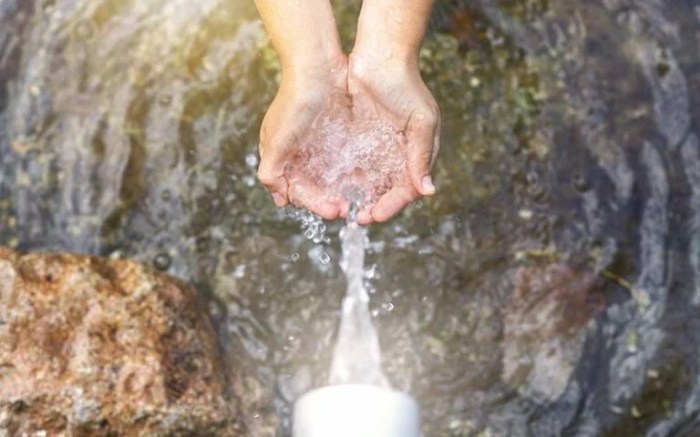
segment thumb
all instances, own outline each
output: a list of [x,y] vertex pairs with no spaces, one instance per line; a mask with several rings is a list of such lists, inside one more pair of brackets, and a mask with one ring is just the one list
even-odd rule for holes
[[289,202],[288,195],[288,182],[285,176],[285,167],[289,158],[289,152],[288,148],[282,147],[275,147],[268,143],[265,145],[261,144],[260,151],[261,158],[257,173],[258,179],[270,192],[277,207],[283,207]]
[[435,139],[437,126],[437,122],[423,123],[418,125],[413,132],[409,132],[408,143],[407,164],[409,177],[413,185],[417,192],[424,196],[434,195],[436,190],[431,177],[430,172],[432,164],[435,145]]

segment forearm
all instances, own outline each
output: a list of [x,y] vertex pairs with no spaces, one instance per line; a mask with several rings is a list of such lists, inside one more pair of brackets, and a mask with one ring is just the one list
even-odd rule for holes
[[358,24],[355,52],[372,53],[387,60],[395,60],[418,64],[418,53],[427,29],[428,23],[434,0],[364,0]]
[[273,44],[279,55],[284,75],[292,77],[318,72],[337,63],[342,56],[342,51],[334,17],[329,0],[254,0]]

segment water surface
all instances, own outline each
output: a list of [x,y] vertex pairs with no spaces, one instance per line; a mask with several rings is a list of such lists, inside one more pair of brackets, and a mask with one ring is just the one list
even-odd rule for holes
[[[385,373],[392,386],[412,393],[422,407],[426,436],[609,435],[691,436],[700,434],[700,325],[700,144],[697,133],[700,116],[700,3],[696,0],[522,0],[439,1],[421,57],[424,76],[443,110],[443,148],[435,170],[439,195],[414,205],[392,223],[372,227],[367,261],[372,313],[379,332]],[[279,66],[250,1],[234,0],[27,0],[0,0],[0,244],[25,250],[52,250],[134,257],[194,283],[211,304],[244,405],[240,414],[251,435],[286,435],[291,404],[304,391],[327,382],[345,283],[339,262],[339,224],[323,225],[308,215],[277,211],[255,177],[258,126],[279,81]],[[344,42],[352,40],[356,2],[336,2]]]

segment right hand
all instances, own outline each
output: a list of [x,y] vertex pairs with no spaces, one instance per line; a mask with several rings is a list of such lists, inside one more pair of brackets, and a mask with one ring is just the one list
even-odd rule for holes
[[278,92],[263,120],[260,138],[260,153],[261,159],[258,171],[258,179],[269,190],[277,207],[282,207],[290,203],[298,207],[303,207],[328,220],[332,220],[347,214],[347,202],[341,199],[328,198],[325,192],[301,175],[290,179],[285,172],[288,165],[292,164],[302,146],[307,142],[313,122],[329,103],[332,95],[338,92],[346,93],[348,69],[346,57],[342,55],[318,68],[306,68],[303,73],[284,75]]

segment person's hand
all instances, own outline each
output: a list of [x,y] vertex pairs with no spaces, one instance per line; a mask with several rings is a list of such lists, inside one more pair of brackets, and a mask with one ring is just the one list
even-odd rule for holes
[[329,198],[324,191],[301,175],[290,176],[287,170],[297,157],[301,148],[308,140],[313,122],[329,103],[333,94],[347,92],[347,58],[340,54],[335,60],[315,68],[309,66],[297,74],[284,75],[279,90],[262,123],[260,139],[260,151],[261,161],[258,170],[258,178],[269,190],[277,207],[282,207],[290,203],[298,207],[303,207],[326,219],[331,220],[347,214],[347,203],[339,199]]
[[404,138],[406,162],[405,174],[395,180],[394,185],[371,208],[362,210],[358,216],[358,221],[362,224],[387,221],[420,196],[428,196],[434,194],[435,190],[430,173],[439,148],[440,115],[437,103],[421,78],[416,56],[416,62],[388,58],[383,55],[379,56],[356,50],[349,58],[348,90],[352,98],[355,117],[376,118],[390,123],[398,129]]

